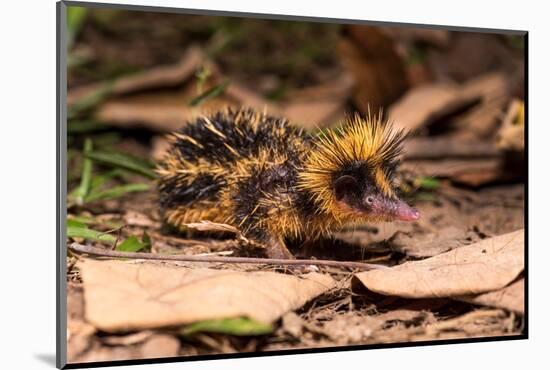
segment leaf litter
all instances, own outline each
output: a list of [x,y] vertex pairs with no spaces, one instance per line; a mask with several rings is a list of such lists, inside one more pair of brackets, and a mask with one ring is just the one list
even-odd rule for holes
[[[328,275],[312,273],[298,277],[270,272],[253,272],[249,273],[227,270],[177,268],[152,264],[135,264],[118,261],[101,261],[87,260],[79,263],[84,283],[84,298],[86,306],[86,320],[101,330],[113,332],[127,330],[137,330],[188,324],[199,321],[244,316],[265,323],[272,323],[285,313],[298,308],[316,296],[334,287],[335,281]],[[130,302],[132,307],[131,315],[127,315]]]
[[[259,252],[236,231],[219,224],[195,223],[182,235],[173,235],[161,225],[150,160],[158,160],[167,146],[162,133],[178,128],[189,118],[227,104],[248,105],[286,116],[305,127],[332,125],[348,113],[350,99],[363,113],[380,105],[390,106],[390,115],[416,131],[407,144],[404,168],[416,173],[400,187],[422,211],[423,218],[414,224],[356,225],[334,235],[334,240],[293,248],[298,257],[377,263],[391,268],[363,273],[323,266],[317,274],[299,275],[282,274],[279,266],[224,264],[92,259],[68,255],[69,360],[79,362],[344,345],[522,334],[524,310],[523,245],[515,244],[500,251],[488,247],[502,245],[504,238],[524,227],[524,185],[505,183],[522,181],[521,171],[508,163],[510,151],[515,156],[523,147],[523,103],[508,74],[477,66],[477,73],[464,73],[455,62],[454,70],[434,68],[429,63],[436,59],[431,49],[426,53],[416,50],[421,42],[437,48],[438,57],[455,48],[457,38],[465,48],[473,41],[448,33],[380,32],[372,27],[348,26],[339,42],[344,66],[319,75],[314,84],[288,88],[271,76],[256,75],[249,84],[233,75],[226,49],[221,62],[213,57],[215,48],[188,45],[163,65],[69,89],[71,138],[76,140],[77,157],[93,164],[79,167],[71,188],[86,190],[87,199],[69,205],[71,234],[79,242],[106,249],[150,250],[157,254],[257,256]],[[144,129],[154,135],[151,145],[142,141],[135,146],[123,135],[108,144],[121,150],[112,152],[95,137],[111,127],[126,133]],[[398,47],[361,50],[378,39]],[[94,137],[94,146],[83,155],[80,137]],[[412,265],[421,277],[399,284]],[[276,292],[293,302],[275,299],[276,304],[265,304]],[[112,197],[102,195],[91,203],[89,196],[114,189]],[[400,58],[410,61],[403,69]],[[273,283],[260,287],[258,280]],[[484,254],[479,247],[489,244]],[[140,191],[130,191],[135,183]],[[448,271],[447,280],[439,272]]]

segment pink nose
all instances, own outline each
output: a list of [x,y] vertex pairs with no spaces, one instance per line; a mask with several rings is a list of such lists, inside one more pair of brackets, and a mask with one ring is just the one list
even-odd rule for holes
[[397,220],[406,221],[415,221],[419,219],[420,217],[420,212],[417,210],[411,207],[407,204],[401,200],[397,201],[396,207],[394,211],[394,214]]

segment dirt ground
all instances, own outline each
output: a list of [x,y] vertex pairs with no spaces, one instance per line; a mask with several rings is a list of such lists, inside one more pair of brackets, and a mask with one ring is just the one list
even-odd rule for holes
[[[365,262],[395,268],[436,258],[524,228],[525,192],[523,77],[523,48],[520,37],[416,29],[334,25],[249,21],[233,19],[100,10],[86,14],[74,30],[75,40],[69,55],[68,190],[69,247],[74,242],[113,251],[132,238],[142,252],[166,255],[265,257],[262,250],[230,235],[200,233],[176,234],[162,225],[152,166],[166,151],[165,134],[183,125],[191,116],[229,105],[263,107],[308,129],[333,126],[351,112],[363,113],[381,106],[392,121],[410,132],[400,173],[400,191],[422,213],[419,222],[350,226],[334,234],[332,239],[289,247],[297,258]],[[331,287],[280,313],[266,332],[203,330],[188,332],[189,322],[173,325],[136,324],[124,330],[110,330],[90,318],[91,302],[85,300],[87,285],[80,266],[88,260],[108,260],[67,251],[67,279],[68,361],[74,363],[163,357],[434,340],[443,339],[522,335],[525,321],[522,264],[518,274],[487,294],[436,294],[421,298],[373,291],[354,269],[320,266],[316,273],[331,278]],[[297,277],[298,272],[279,266],[118,259],[120,264],[192,270],[204,268],[250,274],[268,272]],[[130,298],[122,309],[131,317],[138,309]],[[114,156],[100,157],[110,152],[133,156],[134,161]],[[483,281],[484,271],[492,269],[490,258],[487,267],[475,272]],[[449,293],[456,280],[449,274]]]

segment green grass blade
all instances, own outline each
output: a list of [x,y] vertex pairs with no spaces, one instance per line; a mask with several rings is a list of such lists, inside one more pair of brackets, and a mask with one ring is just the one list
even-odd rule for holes
[[128,170],[146,177],[152,179],[156,178],[156,174],[153,170],[153,165],[149,162],[139,158],[122,153],[114,152],[93,151],[89,153],[85,154],[86,157],[103,164]]
[[123,169],[114,169],[100,175],[93,176],[91,180],[90,189],[89,194],[99,192],[101,187],[109,180],[115,178],[123,178],[125,174]]
[[112,229],[116,229],[122,227],[123,223],[111,220],[99,220],[95,218],[85,216],[81,216],[69,215],[67,221],[67,226],[82,227],[89,227],[89,225],[98,225]]
[[[85,157],[83,161],[81,181],[79,186],[74,193],[76,203],[80,205],[84,203],[84,200],[87,196],[90,190],[93,165],[91,160]],[[91,152],[93,148],[93,145],[91,139],[86,139],[84,145],[84,155]]]
[[112,199],[120,197],[128,193],[132,192],[136,192],[149,190],[150,185],[142,183],[136,183],[132,184],[128,184],[114,187],[104,190],[91,193],[88,196],[84,201],[89,202],[100,200]]
[[82,238],[88,240],[105,242],[110,243],[114,243],[116,239],[113,235],[108,234],[98,231],[90,229],[86,227],[80,227],[70,226],[68,222],[67,233],[67,237],[74,238]]
[[205,332],[227,334],[240,336],[263,335],[271,333],[274,329],[272,325],[260,322],[244,317],[236,318],[200,321],[189,325],[180,330],[180,334],[184,336],[190,336],[199,332]]
[[197,106],[202,103],[209,99],[216,97],[222,94],[225,90],[229,84],[230,82],[227,78],[225,81],[220,84],[215,86],[194,98],[189,102],[190,107],[191,106]]
[[93,121],[82,121],[70,120],[67,125],[67,134],[70,135],[87,133],[101,131],[111,128],[107,125],[103,124]]

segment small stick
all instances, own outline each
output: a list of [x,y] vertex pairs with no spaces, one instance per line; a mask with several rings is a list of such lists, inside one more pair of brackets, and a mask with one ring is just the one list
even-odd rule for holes
[[72,243],[68,248],[74,251],[91,255],[115,258],[146,259],[147,260],[162,260],[192,262],[223,263],[250,264],[287,265],[310,265],[325,266],[342,267],[367,271],[368,270],[381,269],[388,268],[385,266],[358,262],[354,262],[327,260],[309,260],[277,259],[261,258],[213,256],[179,255],[164,255],[148,253],[123,252],[104,249],[80,244],[76,243]]

